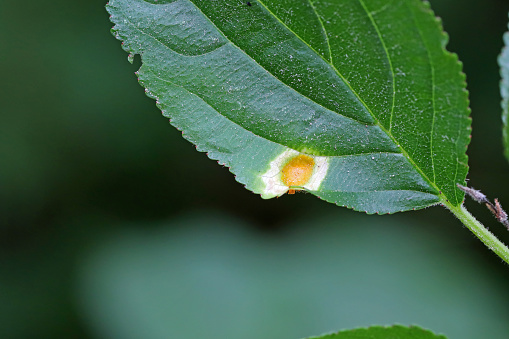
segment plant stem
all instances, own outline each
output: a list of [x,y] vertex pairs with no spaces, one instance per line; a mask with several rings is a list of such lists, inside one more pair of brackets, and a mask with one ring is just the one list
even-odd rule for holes
[[509,248],[503,243],[476,219],[470,213],[463,205],[458,206],[454,206],[446,201],[443,205],[448,208],[462,223],[480,239],[488,248],[494,252],[507,263],[509,264]]

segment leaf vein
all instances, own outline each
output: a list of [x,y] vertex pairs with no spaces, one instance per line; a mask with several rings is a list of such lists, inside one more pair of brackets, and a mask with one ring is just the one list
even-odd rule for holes
[[[434,160],[434,155],[433,148],[434,150],[433,139],[434,131],[435,127],[436,115],[436,97],[435,99],[436,91],[436,83],[435,85],[436,77],[436,72],[434,63],[433,59],[430,54],[429,48],[426,48],[426,52],[428,57],[431,70],[432,95],[432,105],[433,111],[431,128],[430,133],[430,154],[431,164],[433,176],[433,183],[437,182],[436,181],[436,174]],[[427,45],[425,40],[422,34],[422,30],[418,29],[419,34],[424,45]],[[413,16],[413,20],[416,26],[419,27],[419,23],[415,20],[415,16]]]
[[369,12],[363,0],[359,0],[359,2],[363,8],[371,22],[374,28],[383,47],[386,57],[388,61],[390,70],[392,87],[392,100],[390,116],[389,123],[388,133],[391,134],[392,126],[392,122],[394,113],[395,105],[396,92],[395,75],[394,68],[386,45],[379,28],[373,17],[373,14],[377,14],[387,8],[389,4],[385,4],[382,9],[377,12]]
[[[264,4],[262,0],[258,0],[258,4],[259,3],[278,21],[308,47],[312,51],[326,62],[342,80],[347,86],[352,93],[366,109],[379,126],[381,126],[380,122],[376,117],[371,109],[364,101],[358,93],[354,89],[349,82],[341,72],[332,64],[321,55],[302,38],[282,21]],[[341,113],[335,112],[339,115]]]
[[[440,191],[433,179],[433,181],[429,178],[400,144],[390,131],[385,128],[380,122],[371,109],[352,86],[344,76],[334,65],[330,63],[295,32],[282,21],[264,4],[262,0],[258,0],[258,3],[264,7],[270,15],[271,15],[308,47],[312,51],[326,62],[344,82],[350,90],[371,115],[375,122],[395,143],[401,150],[401,152],[416,169],[427,182],[439,192]],[[216,25],[201,10],[197,5],[193,3],[206,19],[207,18],[210,22],[229,42],[243,53],[247,55],[245,52],[228,39]],[[313,102],[321,106],[313,100],[287,85],[282,83],[294,91]],[[277,78],[251,57],[254,63],[255,62],[263,69],[267,71],[273,77]],[[364,10],[368,13],[363,5]],[[381,36],[378,37],[383,40]],[[340,115],[340,113],[334,112]],[[355,121],[357,120],[350,118]],[[362,1],[364,0],[357,0]]]
[[[177,84],[170,80],[163,78],[150,69],[148,66],[144,66],[147,71],[150,71],[151,75],[155,78],[172,85],[177,87],[196,97],[201,100],[218,114],[245,131],[270,142],[280,145],[289,149],[293,149],[290,147],[286,145],[273,141],[253,132],[253,131],[247,129],[243,126],[237,122],[231,119],[227,116],[223,114],[204,98],[198,94],[191,91],[187,88],[181,85]],[[340,158],[358,156],[364,156],[372,154],[375,155],[402,155],[401,153],[395,152],[368,152],[364,153],[355,153],[339,155],[328,155],[323,157],[332,158]],[[294,150],[298,152],[303,154],[307,154],[307,153],[300,151],[294,149]]]
[[[181,56],[188,57],[197,57],[205,55],[213,52],[229,44],[233,46],[243,54],[247,56],[252,61],[258,65],[262,69],[266,71],[268,75],[272,77],[284,86],[292,91],[297,93],[304,98],[326,110],[331,111],[346,119],[365,125],[366,123],[340,113],[336,111],[333,111],[325,107],[311,98],[299,92],[287,84],[278,79],[275,75],[271,73],[264,67],[239,47],[235,44],[226,36],[223,33],[208,17],[205,13],[202,12],[200,8],[193,3],[194,6],[202,13],[203,17],[207,19],[223,36],[227,41],[227,42],[213,50],[207,51],[206,53],[194,55],[185,55],[178,52],[173,49],[162,41],[153,36],[140,28],[127,19],[125,19],[133,28],[148,36],[153,39],[159,43],[164,47]],[[292,31],[295,35],[297,37],[307,45],[314,52],[321,57],[316,51],[299,37],[296,33]],[[355,95],[360,99],[360,97],[354,92]],[[325,59],[323,60],[330,65]],[[339,73],[333,66],[332,67]],[[188,0],[191,2],[192,4],[192,0]],[[364,103],[362,104],[367,107]],[[276,16],[273,17],[277,18]]]
[[312,0],[308,0],[311,7],[312,7],[313,11],[320,23],[323,35],[327,44],[329,57],[330,61],[330,64],[333,64],[333,57],[331,48],[329,38],[322,19],[319,15],[316,9]]

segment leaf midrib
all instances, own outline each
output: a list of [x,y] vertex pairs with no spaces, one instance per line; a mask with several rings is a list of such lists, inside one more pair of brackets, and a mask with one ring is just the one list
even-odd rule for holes
[[[264,7],[268,13],[269,13],[289,31],[333,69],[338,76],[342,79],[345,84],[360,102],[367,110],[372,117],[378,127],[391,139],[401,152],[393,154],[402,154],[411,164],[421,176],[425,180],[438,192],[437,196],[444,195],[439,188],[422,170],[410,156],[393,135],[392,133],[383,126],[370,108],[353,88],[338,69],[321,55],[295,32],[291,29],[282,21],[264,4],[262,0],[256,1]],[[259,66],[277,79],[277,78],[243,50],[229,39],[201,9],[191,0],[189,0],[195,7],[221,34],[228,42],[230,44],[246,55]],[[364,5],[363,0],[358,0],[361,5],[368,16],[377,33],[386,53],[386,56],[390,64],[392,64],[383,40],[376,24],[370,16]],[[142,30],[125,17],[131,26],[142,33],[147,35],[168,49],[169,47],[148,33]],[[324,107],[307,96],[301,93],[292,87],[281,81],[281,83],[324,109],[331,110]],[[340,157],[355,155],[361,155],[380,152],[366,152],[368,153],[350,154],[335,157]],[[312,0],[308,0],[312,6],[315,14],[321,23],[322,22],[311,1]],[[360,122],[353,118],[341,114],[333,110],[337,114],[357,122]],[[391,74],[394,80],[394,73],[391,65]],[[325,28],[322,23],[323,30],[326,37],[327,35]],[[329,53],[332,60],[332,55],[329,44]],[[205,101],[209,106],[219,113],[216,109],[211,106]],[[395,95],[393,90],[393,104]],[[394,110],[394,103],[390,109]],[[197,96],[197,95],[185,89],[190,93]],[[253,135],[258,135],[250,131]],[[435,118],[435,109],[433,113]],[[392,119],[392,110],[391,112],[391,121]],[[391,153],[389,152],[381,152],[383,153]],[[326,156],[329,157],[334,157],[336,156]],[[421,34],[420,30],[417,31]],[[223,47],[222,45],[217,48]],[[208,51],[206,54],[212,51]],[[167,81],[165,79],[160,80]],[[288,147],[286,145],[281,146]],[[233,121],[233,123],[238,124]]]
[[[256,1],[261,4],[273,17],[292,33],[310,49],[333,69],[336,73],[344,82],[355,96],[368,111],[380,129],[388,135],[395,144],[401,151],[401,152],[409,161],[412,165],[427,182],[439,192],[439,196],[443,194],[439,188],[435,183],[435,180],[431,180],[422,170],[408,153],[401,145],[393,135],[390,130],[392,126],[392,120],[395,103],[395,90],[394,71],[392,65],[392,61],[389,56],[385,43],[375,22],[365,6],[363,0],[358,0],[376,31],[382,45],[386,54],[387,59],[390,64],[393,88],[393,103],[391,107],[390,126],[389,131],[384,127],[368,105],[364,101],[334,65],[322,56],[296,33],[275,15],[263,2],[263,0]],[[328,39],[326,30],[322,23],[322,21],[315,9],[312,0],[308,0],[315,14],[322,25],[322,28],[327,39],[327,44],[329,48],[330,57],[332,61],[332,53]],[[433,126],[435,121],[435,95],[434,72],[432,72],[433,86]],[[430,67],[434,70],[433,64],[428,49],[426,49],[430,63]],[[424,41],[422,38],[422,33],[420,29],[418,29],[423,44],[425,45]],[[412,16],[417,28],[418,26],[414,16]],[[433,159],[432,146],[431,151],[432,164],[433,164]],[[434,175],[435,172],[434,165],[432,165]],[[214,23],[207,17],[212,24]],[[235,46],[240,49],[239,47],[232,43]],[[408,6],[408,5],[405,1],[405,5]],[[431,133],[433,133],[433,128],[432,129]],[[225,35],[218,29],[223,35]],[[230,40],[225,36],[226,39]]]
[[[154,72],[147,66],[144,66],[151,71],[152,76],[160,80],[161,81],[166,82],[172,85],[180,88],[190,94],[201,100],[208,106],[220,115],[232,123],[238,126],[244,130],[256,136],[268,140],[262,136],[257,134],[252,131],[245,128],[234,121],[230,120],[229,118],[225,116],[209,102],[195,93],[186,88],[171,81],[167,79],[162,78]],[[359,153],[352,153],[341,155],[328,155],[323,157],[332,158],[339,158],[359,156],[375,155],[379,155],[383,154],[388,155],[404,155],[401,153],[395,152],[391,152],[369,151],[371,152]],[[410,191],[422,192],[424,191],[411,190]],[[285,145],[280,145],[286,147],[290,148]],[[299,153],[305,153],[304,151]]]

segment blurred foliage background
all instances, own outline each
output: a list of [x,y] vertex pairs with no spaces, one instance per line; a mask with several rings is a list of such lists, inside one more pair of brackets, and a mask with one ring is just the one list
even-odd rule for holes
[[[509,331],[509,269],[441,207],[386,216],[370,216],[328,204],[305,194],[264,201],[235,182],[232,175],[181,138],[180,132],[171,127],[137,83],[134,73],[139,66],[139,57],[132,66],[109,30],[111,25],[101,0],[0,1],[0,30],[2,78],[0,85],[0,338],[298,338],[356,326],[400,324],[416,324],[454,338],[506,338]],[[497,56],[502,46],[502,34],[507,28],[507,0],[432,0],[432,5],[450,36],[449,48],[463,60],[471,97],[473,132],[470,148],[470,184],[509,207],[509,167],[502,155]],[[468,208],[507,244],[509,235],[483,208],[467,201]]]

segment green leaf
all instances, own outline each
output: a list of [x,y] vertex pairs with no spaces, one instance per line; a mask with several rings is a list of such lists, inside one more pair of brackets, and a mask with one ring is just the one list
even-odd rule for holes
[[391,327],[382,327],[376,326],[364,329],[358,329],[342,331],[334,334],[324,335],[324,336],[309,338],[312,339],[447,339],[443,336],[439,336],[415,326],[409,327],[400,326],[396,325]]
[[303,189],[327,201],[370,213],[385,213],[422,208],[442,202],[458,206],[464,195],[455,185],[464,182],[468,169],[465,151],[469,141],[470,123],[465,79],[456,56],[445,51],[446,37],[426,2],[419,0],[344,0],[340,1],[280,0],[249,1],[231,0],[212,1],[208,0],[112,0],[107,7],[115,24],[113,31],[131,57],[141,54],[142,66],[137,74],[148,95],[156,99],[158,106],[183,135],[211,158],[228,167],[247,188],[268,198],[282,195],[290,189]]
[[506,157],[509,161],[509,124],[508,120],[509,110],[509,32],[504,33],[504,47],[501,54],[498,59],[500,67],[500,71],[502,79],[500,83],[500,90],[502,98],[502,111],[503,133],[503,138],[505,154]]

